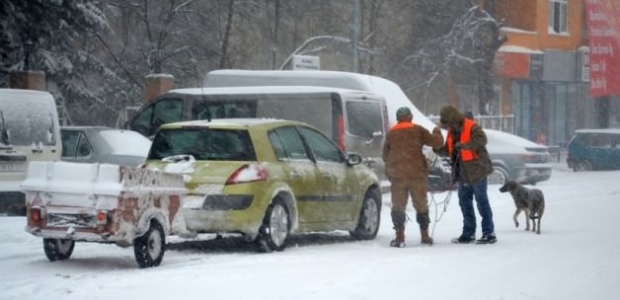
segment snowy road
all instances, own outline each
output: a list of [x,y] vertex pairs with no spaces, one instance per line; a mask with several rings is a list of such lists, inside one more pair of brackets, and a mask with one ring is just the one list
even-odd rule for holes
[[[461,218],[455,193],[442,220],[436,224],[434,236],[436,243],[433,247],[421,247],[415,222],[407,223],[407,249],[394,249],[387,246],[392,236],[388,205],[383,206],[382,223],[378,238],[367,242],[352,242],[345,233],[313,235],[295,239],[283,253],[258,254],[232,240],[183,242],[176,240],[171,244],[160,267],[149,269],[136,269],[132,248],[123,249],[112,245],[78,243],[70,260],[51,263],[45,257],[40,239],[24,232],[25,219],[21,217],[0,217],[0,299],[168,299],[172,298],[195,299],[427,299],[617,299],[620,289],[620,235],[615,230],[620,227],[617,215],[620,210],[620,171],[574,173],[557,164],[551,180],[538,185],[546,194],[547,206],[540,236],[515,228],[512,222],[514,206],[509,195],[499,193],[497,185],[488,187],[494,213],[498,243],[493,245],[453,245],[448,242],[460,233]],[[384,194],[384,204],[389,203],[389,194]]]

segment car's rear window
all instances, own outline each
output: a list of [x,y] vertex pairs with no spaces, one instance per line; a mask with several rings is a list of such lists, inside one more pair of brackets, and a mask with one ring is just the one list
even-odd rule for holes
[[179,155],[191,155],[197,160],[214,160],[237,161],[255,161],[256,157],[255,152],[248,133],[246,130],[211,129],[206,127],[184,127],[179,129],[168,129],[160,130],[155,136],[151,150],[149,154],[149,159],[162,159],[168,157]]

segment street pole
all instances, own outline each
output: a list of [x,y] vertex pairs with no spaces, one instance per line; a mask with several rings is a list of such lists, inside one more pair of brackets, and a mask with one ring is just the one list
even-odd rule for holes
[[351,40],[352,44],[352,62],[351,71],[357,73],[358,71],[358,41],[360,21],[360,4],[359,0],[353,0],[354,2],[353,17],[352,36]]

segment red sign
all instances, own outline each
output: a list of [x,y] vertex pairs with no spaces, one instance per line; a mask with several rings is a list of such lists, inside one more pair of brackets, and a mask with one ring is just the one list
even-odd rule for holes
[[590,95],[594,97],[610,95],[620,95],[620,1],[616,0],[586,0],[586,11],[587,15],[590,52]]

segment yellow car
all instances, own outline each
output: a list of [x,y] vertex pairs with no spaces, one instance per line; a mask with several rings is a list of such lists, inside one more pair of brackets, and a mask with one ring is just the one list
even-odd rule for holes
[[283,250],[290,235],[297,233],[340,230],[348,230],[353,238],[361,240],[375,239],[380,224],[381,196],[379,181],[375,173],[361,163],[363,157],[354,153],[345,154],[328,138],[317,129],[302,122],[271,119],[217,119],[163,124],[156,133],[146,164],[147,168],[184,174],[186,187],[190,192],[183,202],[184,224],[191,233],[239,233],[244,235],[248,241],[256,241],[260,251]]

